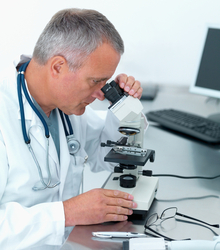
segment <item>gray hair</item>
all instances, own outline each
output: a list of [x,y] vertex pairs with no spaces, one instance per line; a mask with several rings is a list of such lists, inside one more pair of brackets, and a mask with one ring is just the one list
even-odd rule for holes
[[96,48],[104,43],[108,43],[121,55],[124,53],[124,47],[123,40],[111,22],[102,14],[95,10],[77,9],[65,9],[56,13],[52,18],[43,31],[38,40],[34,49],[33,58],[41,65],[45,65],[48,60],[54,56],[63,56],[67,60],[70,70],[74,71],[80,67],[86,59]]

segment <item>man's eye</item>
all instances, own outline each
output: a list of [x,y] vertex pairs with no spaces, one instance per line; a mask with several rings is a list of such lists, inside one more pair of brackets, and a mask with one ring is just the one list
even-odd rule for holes
[[101,87],[105,84],[106,84],[107,79],[92,79],[92,85],[94,86],[98,86],[96,87],[100,86]]
[[101,82],[103,80],[93,80],[94,84],[95,82],[96,84]]

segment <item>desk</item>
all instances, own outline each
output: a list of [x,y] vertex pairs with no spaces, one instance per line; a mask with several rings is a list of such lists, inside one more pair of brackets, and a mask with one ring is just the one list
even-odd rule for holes
[[[144,169],[149,169],[153,170],[153,174],[175,174],[187,176],[202,176],[214,176],[220,174],[220,148],[211,146],[189,138],[159,128],[151,123],[145,137],[145,148],[156,150],[156,158],[154,163],[147,163]],[[159,177],[159,187],[156,198],[147,214],[149,215],[155,212],[159,214],[166,208],[173,206],[177,207],[179,212],[205,221],[213,224],[220,223],[220,199],[218,198],[220,187],[220,178],[212,180],[203,180],[199,179],[187,180],[164,177]],[[206,116],[216,112],[220,112],[219,107],[211,102],[206,104],[206,98],[188,93],[188,88],[184,87],[161,87],[159,92],[155,100],[151,102],[147,101],[143,102],[144,108],[144,112],[151,110],[165,108],[175,108],[184,110]],[[143,233],[144,227],[144,221],[135,221],[126,223],[84,226],[78,226],[74,228],[67,242],[61,250],[78,249],[76,250],[99,249],[122,249],[122,242],[116,242],[113,239],[108,242],[93,240],[91,237],[91,231],[106,231],[110,230],[115,231],[134,231]],[[158,231],[172,238],[180,239],[185,238],[211,240],[214,235],[212,231],[204,227],[180,221],[176,221],[169,230],[163,231],[160,227],[156,227]],[[218,234],[220,234],[220,229],[212,229]]]

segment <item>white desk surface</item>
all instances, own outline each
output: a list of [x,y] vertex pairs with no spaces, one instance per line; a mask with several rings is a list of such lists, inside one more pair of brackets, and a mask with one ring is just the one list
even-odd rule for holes
[[[145,147],[149,149],[154,149],[156,153],[156,158],[154,163],[147,163],[144,168],[153,170],[153,174],[175,174],[187,176],[214,176],[220,174],[220,147],[213,147],[192,139],[159,128],[151,124],[145,136]],[[151,208],[148,212],[149,215],[155,212],[159,214],[166,208],[172,206],[176,206],[179,212],[205,221],[213,224],[220,223],[220,199],[218,198],[220,189],[220,178],[213,180],[203,180],[199,179],[187,180],[165,177],[159,177],[159,188],[154,202]],[[190,94],[187,87],[161,87],[159,93],[154,101],[143,101],[144,112],[165,108],[173,108],[185,110],[194,113],[205,116],[213,113],[220,112],[220,107],[213,101],[206,103],[206,98],[202,96]],[[144,221],[136,221],[125,224],[121,223],[101,225],[81,226],[75,227],[70,236],[68,242],[61,248],[66,250],[73,249],[81,250],[90,249],[122,249],[122,242],[115,242],[115,240],[105,241],[92,240],[91,231],[134,231],[143,233],[144,227]],[[178,239],[187,238],[195,239],[212,240],[214,235],[211,230],[201,226],[176,220],[170,229],[164,231],[159,225],[156,229],[167,236]],[[105,109],[108,104],[103,102],[101,109]],[[220,230],[212,228],[219,235]],[[96,103],[93,105],[101,105]]]

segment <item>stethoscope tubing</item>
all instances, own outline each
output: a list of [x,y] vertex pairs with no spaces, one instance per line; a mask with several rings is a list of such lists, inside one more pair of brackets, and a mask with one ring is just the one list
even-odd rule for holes
[[[29,95],[26,87],[24,73],[30,61],[27,62],[20,66],[18,73],[17,80],[17,85],[18,99],[20,108],[21,120],[21,124],[23,136],[24,140],[27,145],[30,152],[37,167],[40,179],[41,184],[42,183],[43,187],[38,187],[34,186],[32,189],[35,191],[43,190],[47,188],[53,188],[60,184],[60,180],[54,184],[51,183],[52,177],[51,178],[51,173],[49,165],[49,139],[50,135],[49,133],[49,129],[43,117],[37,109],[31,99]],[[44,127],[45,131],[45,136],[47,140],[46,151],[47,156],[46,163],[47,161],[46,166],[48,178],[47,179],[47,183],[45,182],[43,177],[42,170],[35,155],[32,147],[31,146],[31,140],[29,134],[26,129],[25,118],[24,108],[22,98],[22,90],[29,104],[41,121]],[[73,136],[73,131],[71,123],[69,117],[60,110],[59,110],[66,136]],[[67,124],[69,128],[69,133],[68,133],[64,119],[64,117],[65,117]]]
[[19,70],[17,78],[17,87],[19,102],[20,107],[21,119],[23,135],[25,143],[29,144],[30,142],[30,137],[29,139],[26,131],[25,118],[23,103],[22,98],[22,88],[24,93],[24,94],[29,104],[34,111],[37,115],[41,121],[44,127],[45,131],[45,135],[48,139],[50,135],[49,133],[49,129],[46,123],[46,122],[42,116],[33,103],[28,93],[25,83],[24,73],[30,61],[29,61],[25,63],[19,68]]

